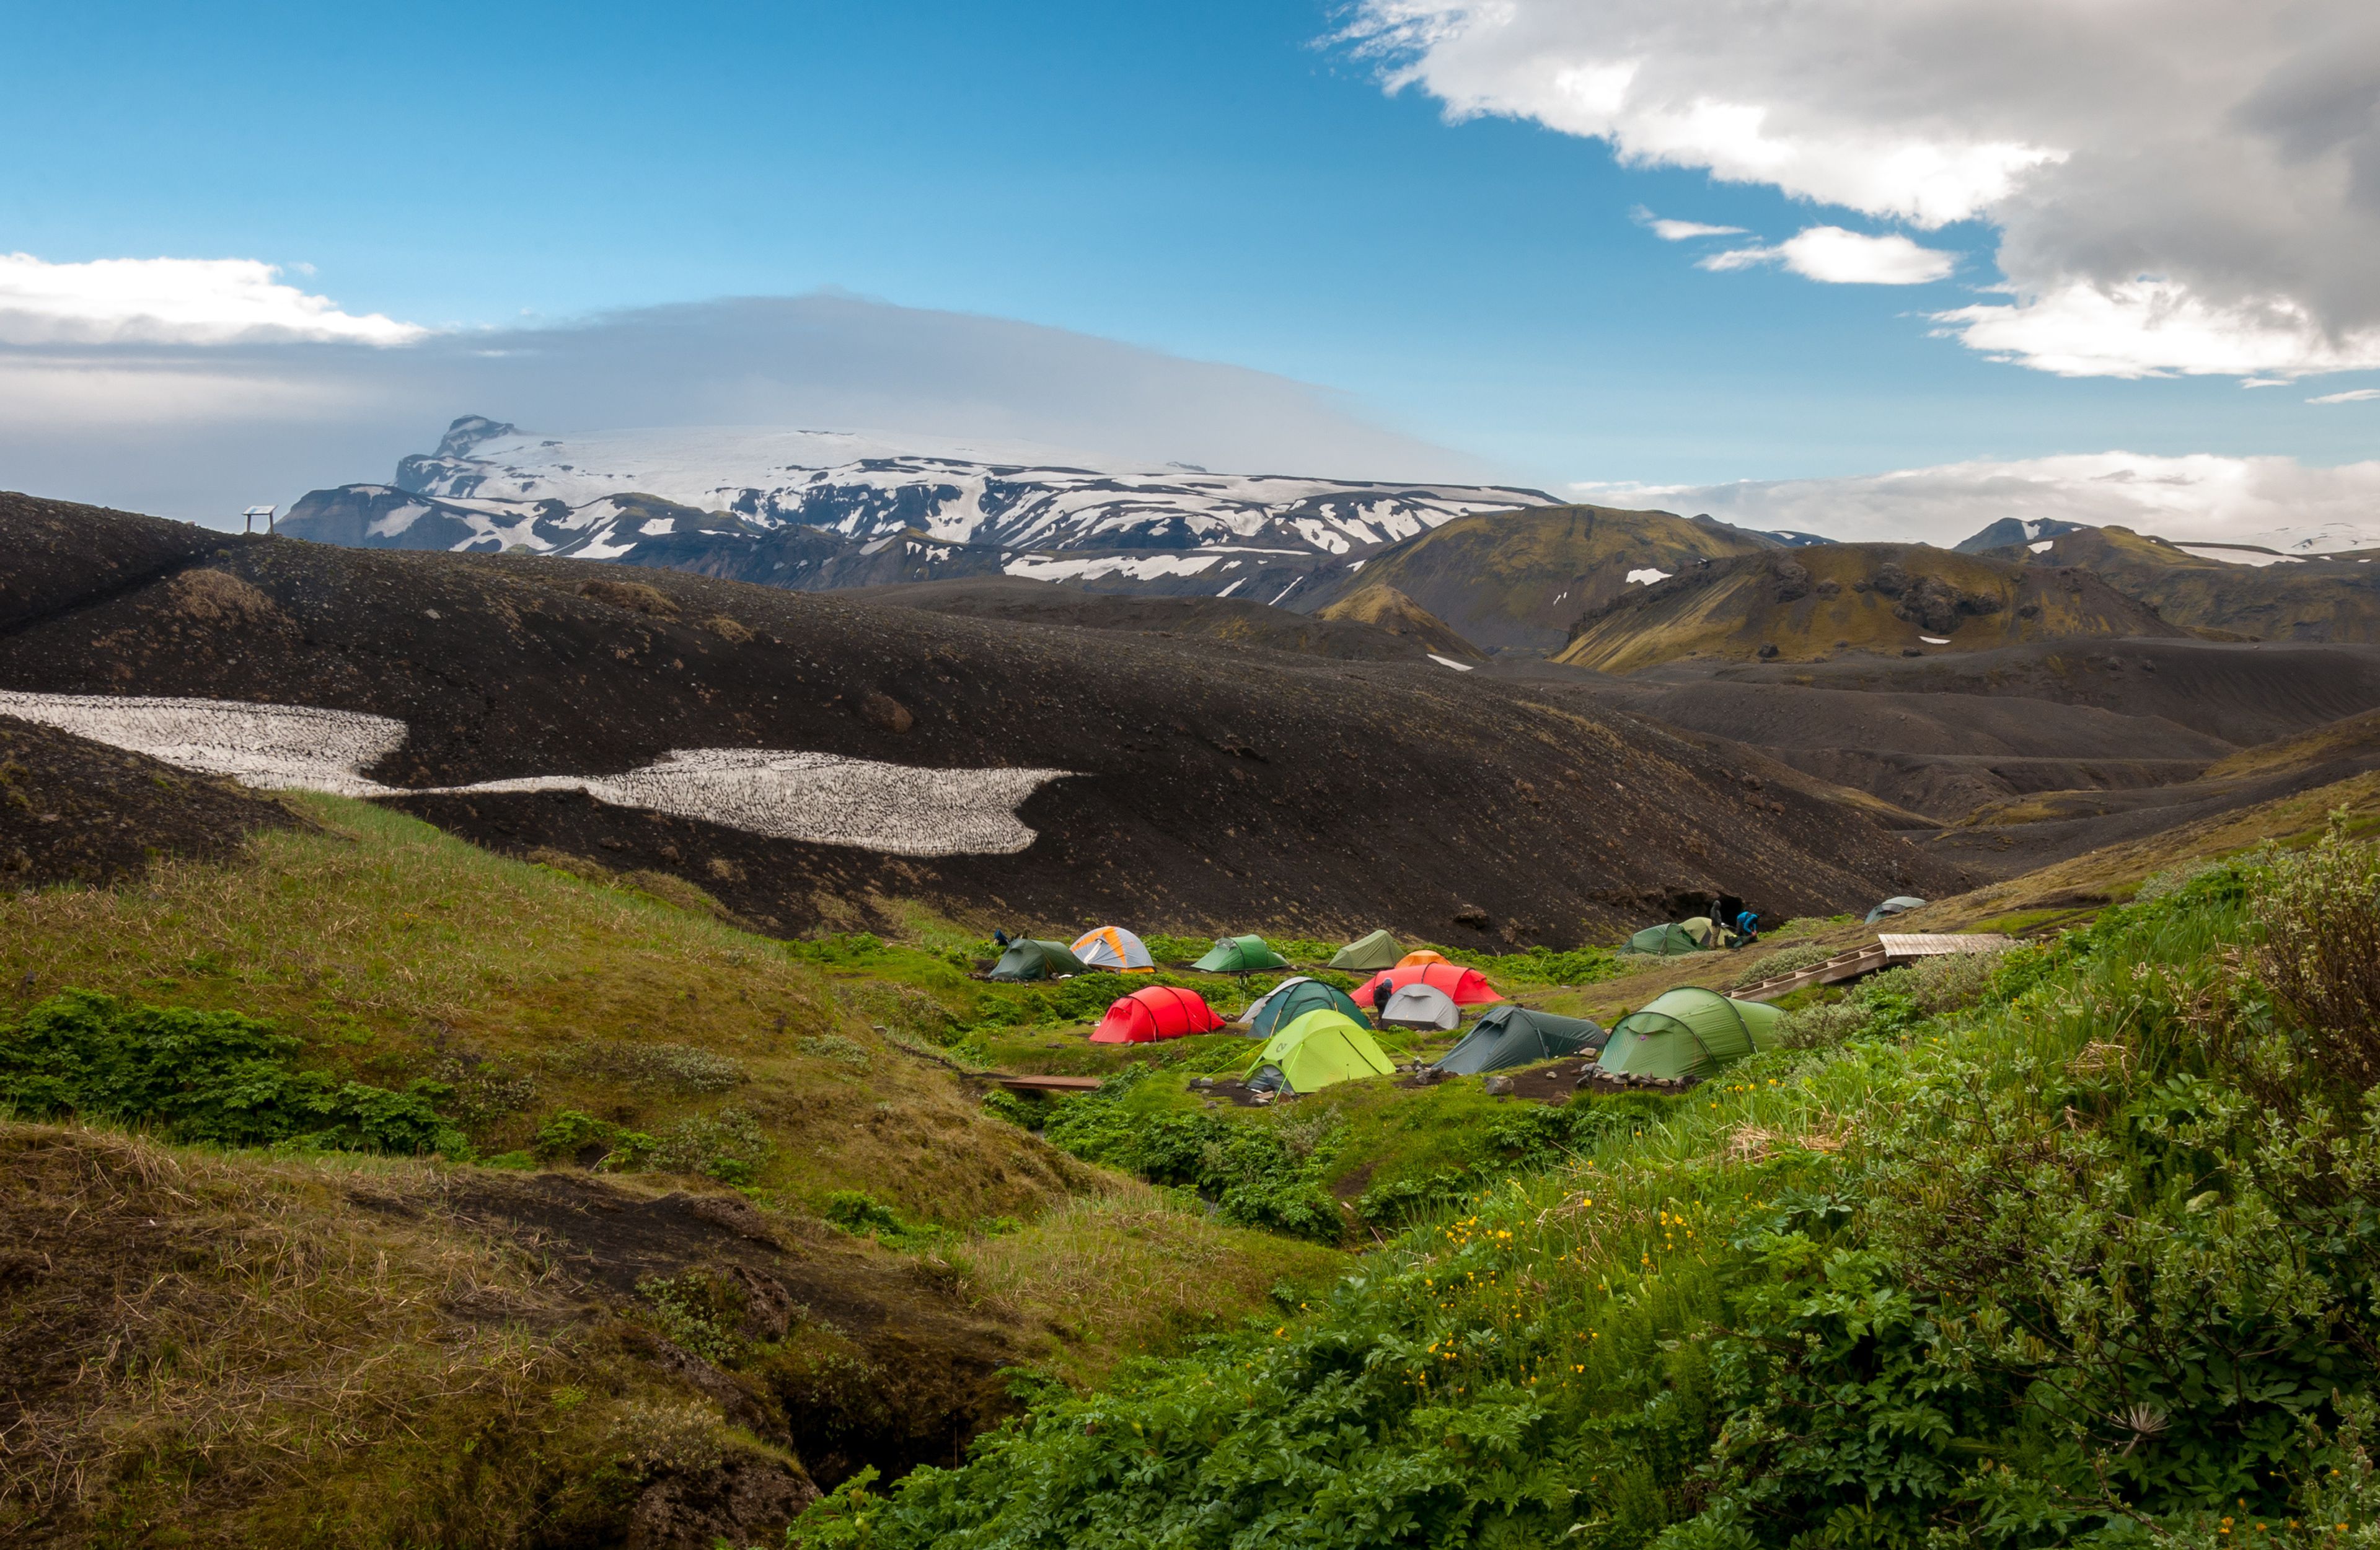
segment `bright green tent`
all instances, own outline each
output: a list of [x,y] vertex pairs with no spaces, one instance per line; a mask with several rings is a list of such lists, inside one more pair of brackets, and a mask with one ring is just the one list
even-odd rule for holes
[[1088,972],[1086,965],[1076,958],[1064,942],[1021,938],[1012,941],[988,977],[1000,981],[1022,981],[1044,979],[1058,975],[1079,975]]
[[1360,1023],[1330,1007],[1307,1011],[1275,1033],[1245,1074],[1251,1077],[1268,1064],[1279,1069],[1290,1091],[1307,1094],[1339,1082],[1394,1072],[1394,1064]]
[[1269,1039],[1282,1027],[1309,1011],[1327,1008],[1340,1012],[1361,1026],[1366,1025],[1363,1012],[1346,993],[1334,987],[1306,976],[1285,980],[1250,1008],[1245,1017],[1249,1036]]
[[1370,973],[1392,968],[1403,955],[1403,950],[1386,930],[1374,931],[1342,947],[1330,960],[1329,965],[1331,969]]
[[1698,937],[1686,924],[1675,923],[1645,928],[1633,935],[1627,944],[1627,951],[1666,956],[1700,951],[1706,945],[1708,923],[1705,921],[1705,933]]
[[1287,962],[1270,950],[1259,935],[1218,938],[1213,948],[1192,966],[1205,972],[1237,974],[1290,967]]
[[1665,1078],[1705,1077],[1773,1045],[1779,1011],[1765,1004],[1732,999],[1706,988],[1687,987],[1670,990],[1617,1023],[1597,1063],[1604,1072]]

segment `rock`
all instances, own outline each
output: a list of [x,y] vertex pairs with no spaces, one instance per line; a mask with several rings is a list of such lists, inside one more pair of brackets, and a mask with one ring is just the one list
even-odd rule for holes
[[1490,1075],[1485,1079],[1485,1090],[1488,1095],[1493,1096],[1509,1096],[1514,1092],[1515,1086],[1512,1077]]
[[915,718],[908,708],[880,691],[871,690],[863,696],[858,707],[862,719],[881,729],[896,734],[907,733],[915,724]]
[[1189,1084],[1191,1087],[1200,1089],[1212,1088],[1215,1084],[1213,1078],[1201,1076],[1192,1079]]
[[1757,653],[1758,658],[1763,660],[1770,660],[1776,659],[1779,654],[1779,649],[1774,643],[1767,643],[1760,647]]
[[1488,912],[1475,904],[1466,904],[1455,911],[1451,918],[1457,924],[1484,929],[1488,924],[1490,918]]

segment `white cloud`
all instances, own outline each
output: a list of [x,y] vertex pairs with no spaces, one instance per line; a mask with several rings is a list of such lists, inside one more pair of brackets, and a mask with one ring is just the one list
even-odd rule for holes
[[2365,388],[2311,397],[2305,401],[2310,404],[2325,405],[2369,401],[2380,398],[2380,388]]
[[1752,247],[1728,250],[1699,260],[1698,267],[1724,272],[1767,262],[1780,262],[1796,274],[1827,284],[1921,285],[1948,277],[1957,266],[1956,254],[1924,248],[1901,235],[1871,236],[1832,226],[1810,227],[1775,247]]
[[261,341],[322,341],[379,345],[405,344],[421,338],[428,331],[376,313],[359,316],[341,310],[334,301],[282,283],[276,267],[253,260],[115,259],[53,264],[26,253],[0,254],[0,343],[21,345],[117,344],[212,345]]
[[1746,229],[1737,226],[1711,224],[1682,220],[1654,217],[1640,211],[1640,216],[1655,234],[1663,240],[1674,242],[1702,237],[1743,235]]
[[2380,546],[2380,461],[2313,468],[2288,457],[2158,456],[2115,451],[2022,460],[1980,460],[1866,476],[1703,486],[1576,487],[1611,503],[1650,505],[1691,515],[1705,513],[1749,527],[1817,532],[1845,541],[1919,541],[1952,545],[2004,516],[2123,526],[2181,542],[2250,543],[2300,552]]
[[2010,304],[1979,304],[1933,315],[1971,349],[2064,376],[2153,377],[2179,375],[2301,374],[2380,368],[2380,325],[2344,336],[2331,336],[2305,306],[2277,296],[2218,306],[2171,281],[2141,280],[2107,287],[2078,283]]
[[1451,117],[1499,114],[1609,141],[1625,163],[1685,166],[1920,227],[1975,217],[2001,229],[2000,266],[2014,300],[1949,320],[1965,344],[2045,370],[2134,376],[2215,371],[2284,377],[2358,368],[2379,356],[2380,117],[2380,9],[2366,0],[2295,0],[2286,6],[2222,0],[1361,0],[1346,39],[1384,61],[1391,87],[1416,86],[1442,100]]

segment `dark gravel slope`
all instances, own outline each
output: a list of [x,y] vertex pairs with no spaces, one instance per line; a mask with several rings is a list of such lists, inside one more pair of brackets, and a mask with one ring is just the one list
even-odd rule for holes
[[[474,839],[520,852],[545,845],[686,876],[746,915],[788,932],[868,923],[890,899],[918,898],[983,921],[1062,926],[1113,917],[1148,928],[1293,927],[1314,936],[1378,926],[1458,944],[1574,940],[1639,921],[1647,899],[1716,890],[1773,912],[1834,912],[1893,892],[1953,888],[1958,870],[1930,860],[1853,809],[1784,782],[1754,789],[1726,749],[1432,665],[1342,661],[1181,640],[958,618],[672,574],[527,558],[345,551],[285,539],[217,539],[219,559],[91,601],[95,583],[68,570],[33,588],[85,600],[0,635],[0,686],[30,690],[196,696],[360,710],[406,720],[410,741],[372,774],[393,784],[426,787],[521,775],[619,772],[685,747],[793,747],[926,767],[1050,766],[1077,773],[1041,788],[1020,811],[1040,838],[1021,854],[917,859],[784,841],[599,805],[574,793],[399,798],[410,808]],[[159,543],[190,530],[94,509],[19,502],[0,509],[0,553],[18,553],[20,525],[74,523],[97,552]]]

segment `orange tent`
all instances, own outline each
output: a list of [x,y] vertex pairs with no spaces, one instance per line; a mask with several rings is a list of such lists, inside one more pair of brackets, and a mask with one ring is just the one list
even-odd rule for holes
[[1504,999],[1476,970],[1445,962],[1396,968],[1378,975],[1354,994],[1352,999],[1367,1008],[1378,1007],[1383,987],[1388,994],[1413,984],[1422,984],[1442,991],[1459,1006],[1490,1004]]
[[1197,992],[1179,987],[1153,986],[1134,992],[1113,1002],[1089,1041],[1106,1043],[1148,1042],[1217,1031],[1224,1025]]
[[1405,968],[1431,964],[1445,963],[1449,962],[1442,954],[1430,950],[1423,949],[1405,953],[1395,964],[1394,968]]

